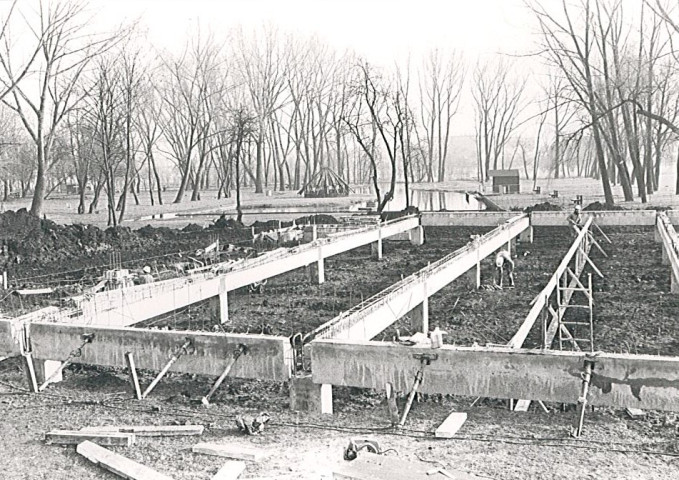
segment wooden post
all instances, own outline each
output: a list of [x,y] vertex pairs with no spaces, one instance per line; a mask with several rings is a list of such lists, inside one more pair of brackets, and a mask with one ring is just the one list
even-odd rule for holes
[[130,380],[137,400],[142,400],[142,395],[135,364],[132,353],[128,352],[125,354],[125,358],[130,375]]
[[26,364],[27,370],[26,369],[27,374],[27,378],[29,386],[29,390],[33,393],[38,393],[38,384],[33,359],[31,353],[27,353],[23,355]]

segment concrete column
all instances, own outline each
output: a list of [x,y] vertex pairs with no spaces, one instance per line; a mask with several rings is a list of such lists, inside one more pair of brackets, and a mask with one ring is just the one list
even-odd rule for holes
[[424,296],[423,294],[424,299],[422,303],[416,306],[411,312],[411,328],[414,330],[420,331],[425,334],[429,333],[428,304],[428,299],[427,292],[426,283],[423,284]]
[[383,257],[382,241],[383,240],[379,239],[377,240],[379,241],[371,243],[371,253],[372,257],[380,261]]
[[310,264],[307,268],[309,273],[310,280],[319,284],[325,283],[324,266],[324,261],[325,260],[321,259],[314,263]]
[[[33,359],[38,386],[42,385],[54,372],[58,370],[61,365],[60,361],[49,360]],[[63,381],[63,375],[61,371],[60,373],[53,378],[50,383],[55,383]]]
[[481,262],[479,261],[477,261],[476,266],[476,289],[479,289],[481,285]]
[[673,293],[679,293],[679,284],[677,281],[673,272],[671,272],[671,285],[670,292]]
[[326,384],[313,384],[311,375],[292,377],[289,384],[290,400],[290,409],[298,411],[307,411],[311,413],[333,414],[332,395],[332,385]]
[[520,233],[519,238],[520,242],[525,243],[533,243],[534,238],[533,237],[534,233],[532,225],[531,227],[530,225],[527,229]]
[[222,278],[220,281],[219,295],[209,299],[211,320],[216,323],[217,322],[223,324],[227,323],[229,319],[228,308],[228,299],[226,285],[226,279]]
[[313,241],[317,240],[318,236],[318,232],[317,225],[312,225],[312,241]]
[[381,260],[383,255],[382,241],[382,237],[381,226],[378,226],[378,238],[377,242],[373,242],[371,245],[371,253],[372,257],[378,260]]
[[429,330],[428,313],[428,299],[425,299],[422,303],[416,306],[411,312],[411,327],[413,330],[420,331],[426,334]]
[[424,227],[420,226],[416,227],[408,232],[410,241],[413,246],[419,246],[423,245],[425,240],[424,235]]
[[662,265],[670,265],[670,262],[669,257],[667,251],[664,245],[663,246],[661,250],[662,250],[662,259],[661,261]]

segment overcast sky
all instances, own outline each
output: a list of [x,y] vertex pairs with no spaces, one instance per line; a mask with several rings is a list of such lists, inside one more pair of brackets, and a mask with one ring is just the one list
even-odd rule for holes
[[523,0],[320,0],[92,0],[92,6],[100,10],[107,22],[140,17],[149,30],[149,35],[154,44],[172,49],[184,43],[184,33],[199,22],[201,27],[208,26],[215,32],[240,24],[247,28],[269,23],[277,25],[283,30],[309,35],[315,34],[340,50],[350,48],[376,62],[388,64],[411,53],[415,55],[432,47],[452,48],[464,51],[472,58],[477,55],[498,52],[513,53],[531,48],[530,17],[523,6]]

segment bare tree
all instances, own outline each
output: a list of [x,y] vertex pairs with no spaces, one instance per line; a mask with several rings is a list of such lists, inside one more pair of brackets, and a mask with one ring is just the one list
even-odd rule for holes
[[461,54],[454,52],[447,55],[438,50],[432,50],[423,63],[419,83],[421,102],[420,114],[422,127],[427,147],[428,181],[445,181],[452,120],[458,109],[460,97],[466,74],[465,66]]
[[41,0],[35,25],[29,21],[29,26],[39,44],[40,55],[36,59],[30,75],[16,71],[11,44],[6,42],[5,47],[0,53],[0,65],[2,69],[4,86],[13,87],[10,95],[4,98],[3,102],[17,113],[35,145],[37,166],[34,193],[30,213],[38,216],[42,213],[46,174],[51,165],[50,151],[58,126],[84,95],[77,87],[83,73],[92,60],[115,44],[122,34],[96,36],[83,34],[89,19],[84,16],[84,6],[73,1],[56,1],[51,4]]
[[478,64],[473,74],[473,94],[476,120],[476,143],[479,181],[488,180],[489,169],[498,169],[498,161],[504,162],[505,148],[511,137],[519,125],[518,118],[525,106],[522,101],[525,87],[525,80],[513,78],[510,65],[501,60],[491,63]]

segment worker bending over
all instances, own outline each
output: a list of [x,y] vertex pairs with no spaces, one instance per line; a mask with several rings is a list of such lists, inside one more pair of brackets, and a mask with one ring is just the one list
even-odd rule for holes
[[503,286],[503,279],[504,273],[506,270],[509,281],[509,286],[514,288],[514,278],[513,274],[514,266],[514,261],[512,260],[509,252],[505,250],[500,250],[496,255],[495,260],[496,270],[497,274],[494,280],[495,285]]
[[582,212],[582,206],[578,204],[577,206],[576,204],[574,210],[567,218],[570,225],[575,226],[579,230],[582,225],[583,221]]

